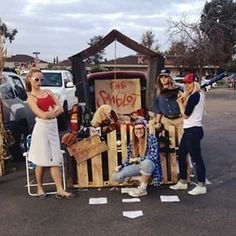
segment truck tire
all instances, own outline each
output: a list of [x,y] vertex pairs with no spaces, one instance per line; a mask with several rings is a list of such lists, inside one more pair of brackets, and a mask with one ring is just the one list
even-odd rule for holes
[[19,162],[17,161],[22,161],[24,160],[23,155],[24,152],[27,151],[26,142],[26,138],[29,133],[28,126],[28,125],[27,121],[23,120],[19,122],[18,121],[17,130],[14,135],[15,141],[14,146],[10,147],[10,151],[13,157],[13,160]]
[[69,122],[69,118],[68,103],[66,102],[64,102],[63,107],[64,111],[58,118],[58,125],[59,131],[64,131],[68,129]]

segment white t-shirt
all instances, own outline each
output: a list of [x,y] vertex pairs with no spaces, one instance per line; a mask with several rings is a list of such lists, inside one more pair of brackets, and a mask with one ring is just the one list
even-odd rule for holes
[[201,127],[202,125],[202,120],[204,109],[205,99],[205,95],[202,93],[204,92],[196,92],[190,96],[187,103],[185,111],[185,115],[189,117],[187,118],[185,118],[183,122],[183,127],[184,129],[194,127]]

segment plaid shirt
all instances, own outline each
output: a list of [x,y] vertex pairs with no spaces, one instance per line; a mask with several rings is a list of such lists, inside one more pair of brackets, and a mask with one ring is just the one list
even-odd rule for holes
[[[153,179],[153,182],[154,186],[160,186],[160,183],[162,179],[162,171],[161,166],[159,153],[157,139],[154,135],[149,134],[148,136],[147,143],[147,147],[146,154],[144,157],[140,157],[140,161],[142,161],[146,159],[148,159],[154,162],[155,166],[155,169],[152,175]],[[132,152],[133,148],[132,143],[131,141],[128,146],[128,155],[127,160],[123,163],[123,167],[130,165],[131,164],[129,161],[131,157],[132,159]]]

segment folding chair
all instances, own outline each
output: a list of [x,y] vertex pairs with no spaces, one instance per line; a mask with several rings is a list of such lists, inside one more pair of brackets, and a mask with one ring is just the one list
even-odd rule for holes
[[[31,179],[32,171],[34,175],[34,172],[36,165],[28,160],[28,153],[31,141],[31,134],[26,137],[26,142],[27,152],[24,152],[23,155],[25,158],[26,173],[27,181],[27,186],[28,194],[31,196],[37,196],[38,194],[34,192],[32,192],[32,187],[37,187],[37,183],[35,183],[35,177]],[[66,190],[66,186],[65,171],[64,161],[64,157],[63,156],[61,166],[61,171],[62,179],[63,189]],[[42,184],[45,186],[55,185],[55,183],[53,182],[46,182]],[[48,194],[55,194],[58,192],[54,191],[49,191],[45,193]],[[61,150],[62,154],[63,154],[66,152],[63,150]]]

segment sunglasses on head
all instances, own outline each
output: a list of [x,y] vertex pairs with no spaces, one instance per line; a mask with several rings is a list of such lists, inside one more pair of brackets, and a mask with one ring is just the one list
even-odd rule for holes
[[37,82],[42,81],[45,79],[43,78],[36,78],[32,77],[33,80]]

